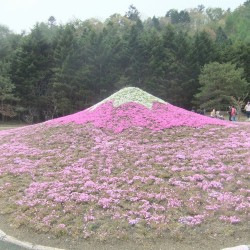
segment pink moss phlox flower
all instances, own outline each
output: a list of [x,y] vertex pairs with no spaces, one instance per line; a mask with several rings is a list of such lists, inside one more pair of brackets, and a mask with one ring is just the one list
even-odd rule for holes
[[222,215],[219,219],[223,221],[228,222],[232,224],[236,224],[240,222],[241,221],[239,217],[235,216],[227,216]]
[[130,225],[135,225],[139,223],[140,219],[141,218],[138,218],[134,219],[130,219],[129,222]]
[[[179,126],[196,127],[203,127],[207,125],[233,126],[229,122],[200,115],[169,104],[166,104],[155,102],[151,109],[137,103],[129,102],[116,107],[113,106],[112,101],[108,101],[93,109],[90,108],[74,114],[48,121],[47,124],[65,124],[73,122],[77,124],[82,124],[91,123],[100,128],[104,128],[119,133],[126,129],[133,127],[144,127],[156,131]],[[98,138],[95,139],[98,143]]]
[[250,162],[250,126],[236,124],[237,129],[231,127],[232,123],[215,119],[189,112],[166,103],[155,102],[149,108],[139,103],[129,102],[116,106],[114,102],[110,101],[78,113],[27,128],[0,133],[0,179],[0,195],[7,204],[17,208],[13,216],[28,226],[39,225],[45,230],[75,232],[87,237],[100,234],[103,227],[113,222],[129,234],[132,226],[135,233],[137,229],[149,227],[153,234],[174,228],[177,221],[182,224],[193,226],[212,222],[216,224],[247,222],[250,205],[250,191],[248,187],[248,178]]
[[205,215],[196,215],[192,216],[187,216],[179,218],[179,222],[183,224],[188,224],[186,225],[193,226],[198,225],[202,223],[205,217]]
[[98,205],[99,205],[104,208],[109,208],[111,205],[113,201],[112,198],[104,198],[106,197],[102,198],[98,201]]

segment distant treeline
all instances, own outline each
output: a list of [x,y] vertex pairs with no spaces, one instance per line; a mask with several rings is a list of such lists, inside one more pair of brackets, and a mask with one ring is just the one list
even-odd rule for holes
[[[205,85],[213,81],[213,73],[209,72],[209,67],[204,71],[205,66],[218,65],[224,69],[224,65],[233,65],[233,69],[229,68],[229,72],[240,70],[240,78],[244,79],[244,86],[249,86],[245,83],[250,81],[250,17],[250,1],[248,0],[234,11],[217,8],[205,8],[202,4],[196,8],[181,11],[173,10],[166,11],[166,16],[158,18],[154,17],[142,20],[139,11],[131,4],[124,16],[117,14],[111,16],[103,22],[93,19],[83,21],[78,20],[62,25],[57,25],[55,17],[51,16],[46,23],[37,23],[29,33],[16,34],[10,31],[8,27],[0,24],[0,116],[4,119],[21,119],[27,122],[38,122],[72,113],[86,108],[107,97],[123,87],[130,86],[138,87],[172,104],[189,109],[194,105],[198,108],[213,107],[217,102],[208,102],[215,98],[219,102],[218,93],[212,91],[209,96],[204,97]],[[230,81],[225,83],[229,86],[224,86],[220,94],[237,99],[247,98],[250,91],[250,86],[241,93],[234,94]],[[221,70],[221,74],[225,79],[234,77],[225,71]],[[224,97],[222,107],[228,105],[229,99]],[[211,78],[201,78],[205,75],[211,74]]]

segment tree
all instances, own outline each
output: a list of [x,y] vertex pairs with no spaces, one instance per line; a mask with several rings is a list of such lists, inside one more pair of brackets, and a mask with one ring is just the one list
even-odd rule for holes
[[197,64],[201,67],[207,63],[208,63],[214,60],[215,58],[215,48],[213,40],[212,40],[207,32],[204,31],[202,32],[197,33],[194,39],[193,50],[193,57]]
[[234,43],[230,46],[226,47],[224,54],[224,61],[230,62],[237,65],[237,67],[240,67],[244,69],[244,77],[248,80],[246,81],[250,82],[250,43],[246,43],[242,41],[239,41]]
[[28,115],[32,116],[33,121],[39,121],[43,119],[44,103],[44,98],[48,93],[48,88],[51,78],[53,74],[52,69],[53,65],[52,50],[52,46],[51,42],[46,39],[38,23],[30,34],[24,38],[18,49],[14,53],[11,63],[11,68],[10,75],[11,81],[15,84],[15,88],[16,94],[20,99],[20,105],[26,108]]
[[48,24],[50,27],[51,29],[54,25],[55,27],[56,21],[56,20],[54,16],[50,16],[48,20]]
[[10,32],[8,28],[6,26],[0,25],[0,60],[1,60],[5,57],[7,56],[10,51],[10,49],[9,42],[7,38],[10,34]]
[[0,25],[0,61],[2,61],[6,59],[6,58],[10,59],[12,55],[16,48],[19,44],[19,42],[22,37],[21,35],[17,35],[11,32],[6,26]]
[[249,33],[250,20],[249,16],[250,10],[250,2],[246,1],[243,5],[238,8],[233,12],[228,15],[227,16],[225,22],[225,31],[229,37],[230,38],[234,41],[239,40],[243,41],[250,42],[250,31]]
[[169,17],[171,21],[172,24],[185,23],[189,23],[190,21],[190,17],[188,12],[187,11],[183,11],[183,10],[179,12],[177,10],[173,9],[172,9],[167,12],[166,17]]
[[133,21],[137,21],[140,20],[140,13],[135,6],[131,5],[130,4],[128,12],[126,12],[125,16],[129,19]]
[[190,21],[190,17],[187,11],[183,11],[183,10],[179,12],[179,23],[189,23]]
[[220,25],[219,27],[216,31],[216,43],[220,44],[221,45],[226,43],[226,44],[230,42],[225,32]]
[[202,5],[198,5],[197,8],[198,12],[202,13],[204,11],[205,7],[205,6],[201,4]]
[[218,21],[222,19],[224,12],[221,8],[207,8],[206,10],[206,14],[207,14],[211,21]]
[[142,87],[144,79],[144,77],[146,69],[146,58],[148,53],[145,47],[145,40],[143,36],[145,34],[141,20],[140,19],[133,23],[133,24],[130,29],[124,37],[124,38],[126,42],[124,49],[125,54],[126,56],[124,62],[126,66],[126,75],[124,76],[129,76],[130,80],[134,83],[134,85],[138,87]]
[[169,17],[171,21],[172,24],[175,24],[179,22],[179,15],[178,10],[173,9],[169,10],[166,14],[166,17]]
[[231,103],[232,97],[238,100],[242,98],[249,90],[249,84],[243,77],[243,68],[236,68],[235,64],[227,63],[221,64],[217,62],[206,64],[203,68],[199,77],[199,81],[201,86],[199,93],[195,95],[195,102],[200,105],[201,108],[211,109],[213,108],[220,109],[220,110],[224,109]]
[[204,14],[203,7],[201,6],[200,8],[198,5],[198,8],[195,8],[189,9],[188,13],[190,18],[190,23],[189,27],[190,27],[189,33],[191,34],[195,34],[198,31],[202,31],[206,27],[209,22],[209,20],[208,16]]
[[158,30],[160,30],[160,24],[159,19],[154,16],[153,15],[152,21],[153,27],[157,29]]
[[176,27],[177,26],[169,25],[159,33],[155,30],[147,33],[147,40],[144,34],[143,40],[146,41],[146,51],[150,54],[145,59],[148,64],[143,67],[147,69],[144,73],[145,83],[143,87],[145,86],[147,91],[175,105],[183,107],[188,107],[191,99],[194,93],[194,89],[191,87],[192,83],[192,78],[190,66],[190,62],[189,53],[191,53],[190,48],[191,47],[190,40],[186,33],[180,31],[180,33]]
[[16,114],[14,105],[12,105],[12,101],[16,100],[15,96],[13,91],[15,87],[13,83],[11,83],[10,79],[7,72],[7,64],[0,63],[0,114],[2,115],[2,119],[3,121],[5,117],[14,117]]
[[16,103],[17,99],[15,96],[15,87],[14,83],[10,80],[10,65],[14,51],[18,47],[21,36],[17,35],[13,33],[5,26],[0,25],[0,114],[3,121],[7,117],[14,117],[16,114]]

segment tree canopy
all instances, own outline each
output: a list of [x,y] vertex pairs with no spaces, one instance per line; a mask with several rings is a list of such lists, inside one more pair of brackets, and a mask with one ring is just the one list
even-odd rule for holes
[[199,77],[200,86],[200,92],[195,95],[196,100],[200,105],[201,108],[209,108],[213,107],[220,110],[225,109],[233,98],[238,99],[248,94],[249,87],[249,83],[243,77],[243,72],[244,72],[242,68],[236,68],[236,65],[228,63],[221,64],[217,62],[213,62],[204,66]]

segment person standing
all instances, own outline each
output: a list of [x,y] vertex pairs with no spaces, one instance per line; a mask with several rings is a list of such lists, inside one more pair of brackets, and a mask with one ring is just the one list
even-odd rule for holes
[[236,109],[233,105],[231,108],[231,121],[236,121],[237,110]]
[[245,107],[246,114],[247,118],[250,118],[250,102],[248,101]]
[[228,108],[229,121],[233,120],[231,119],[231,115],[232,107],[230,105]]

